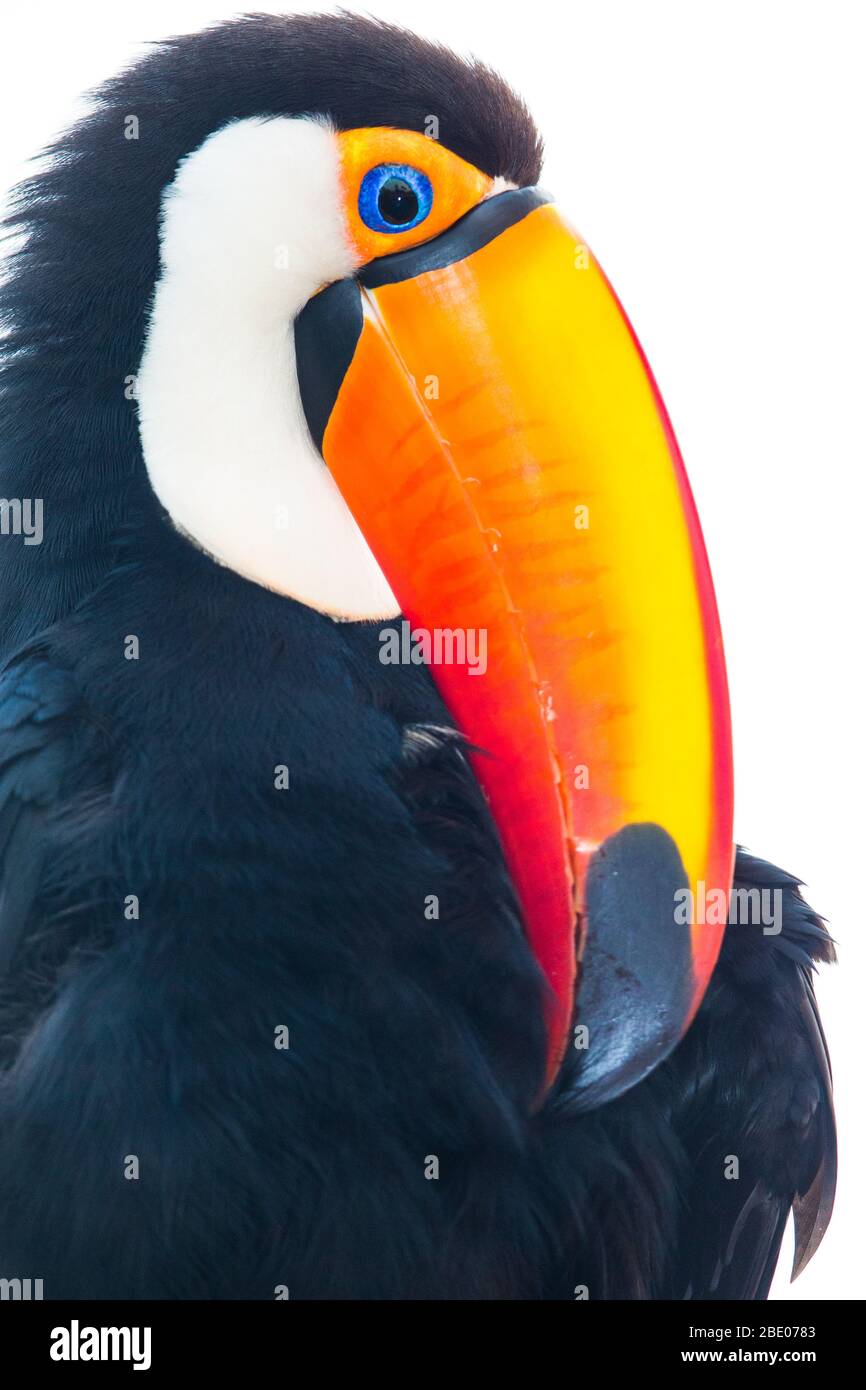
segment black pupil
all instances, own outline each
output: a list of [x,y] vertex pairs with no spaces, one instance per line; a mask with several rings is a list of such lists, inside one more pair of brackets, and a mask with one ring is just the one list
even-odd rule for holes
[[378,196],[378,209],[382,219],[391,225],[401,225],[411,222],[417,214],[419,205],[416,193],[407,180],[398,176],[390,176],[381,186]]

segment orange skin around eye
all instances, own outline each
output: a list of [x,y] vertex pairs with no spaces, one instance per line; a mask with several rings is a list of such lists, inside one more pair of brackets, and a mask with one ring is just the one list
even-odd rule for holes
[[[445,148],[435,140],[417,132],[380,127],[354,129],[338,135],[345,221],[351,243],[363,263],[413,246],[437,236],[492,192],[493,179]],[[422,222],[406,232],[387,233],[371,229],[363,221],[357,208],[361,182],[368,171],[381,164],[405,164],[421,170],[429,178],[433,192],[431,211]]]

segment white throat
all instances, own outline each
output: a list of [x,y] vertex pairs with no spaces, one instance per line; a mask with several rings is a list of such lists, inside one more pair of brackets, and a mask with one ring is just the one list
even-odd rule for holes
[[336,143],[329,127],[314,120],[277,118],[236,121],[214,134],[182,162],[164,198],[161,231],[161,266],[137,386],[141,440],[151,485],[177,526],[220,562],[261,584],[340,618],[374,618],[396,615],[400,607],[309,435],[300,400],[295,362],[293,319],[318,288],[357,269],[342,229]]

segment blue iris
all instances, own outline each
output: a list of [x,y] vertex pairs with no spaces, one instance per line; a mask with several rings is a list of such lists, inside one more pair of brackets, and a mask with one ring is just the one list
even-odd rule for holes
[[382,164],[368,171],[361,182],[358,203],[359,213],[365,224],[374,231],[388,233],[404,232],[418,225],[428,216],[433,203],[433,192],[430,180],[423,172],[411,166],[394,164]]

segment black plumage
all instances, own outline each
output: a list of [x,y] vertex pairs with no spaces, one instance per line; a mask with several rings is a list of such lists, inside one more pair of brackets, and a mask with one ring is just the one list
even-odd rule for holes
[[[0,492],[46,499],[42,546],[1,545],[0,708],[0,1277],[43,1277],[47,1296],[271,1298],[281,1285],[294,1297],[572,1297],[579,1284],[596,1297],[764,1297],[789,1207],[798,1202],[804,1255],[827,1221],[835,1161],[829,1074],[810,984],[811,962],[832,957],[831,943],[789,876],[741,853],[737,882],[778,887],[785,898],[782,935],[733,926],[697,1021],[669,1060],[618,1102],[581,1114],[572,1093],[582,1058],[571,1052],[541,1110],[535,1108],[545,1064],[541,978],[525,940],[495,831],[451,720],[424,668],[380,665],[374,626],[335,622],[219,567],[174,531],[147,484],[127,378],[136,371],[156,274],[158,200],[180,157],[231,116],[325,110],[340,126],[385,123],[416,129],[436,110],[444,143],[484,169],[534,183],[541,145],[523,106],[494,75],[369,20],[254,17],[165,45],[103,90],[95,111],[59,147],[60,160],[22,188],[13,226],[29,233],[2,294],[10,332],[3,351]],[[123,142],[125,114],[140,118],[140,141]],[[723,1176],[729,1154],[741,1162],[737,1181]],[[439,921],[424,917],[430,894],[439,898]],[[288,1051],[273,1046],[279,1026],[290,1030]],[[424,1177],[429,1155],[439,1159],[439,1180]],[[289,788],[274,786],[279,766],[289,768]]]

